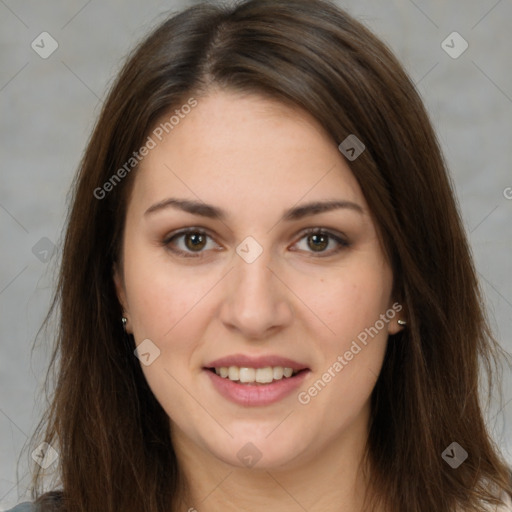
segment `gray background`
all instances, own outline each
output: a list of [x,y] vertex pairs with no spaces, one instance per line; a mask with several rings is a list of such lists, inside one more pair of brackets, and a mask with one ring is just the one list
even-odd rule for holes
[[[105,94],[127,51],[164,17],[164,13],[193,3],[174,1],[70,1],[0,0],[0,166],[1,170],[0,213],[2,260],[0,271],[1,350],[0,365],[0,511],[17,502],[27,492],[26,457],[20,460],[18,487],[16,481],[16,465],[20,453],[34,427],[44,401],[40,392],[48,353],[43,337],[31,356],[30,348],[48,307],[59,256],[58,248],[66,212],[68,188]],[[512,348],[512,258],[512,199],[512,164],[512,76],[510,30],[512,23],[512,0],[414,0],[349,0],[337,2],[365,23],[391,46],[417,85],[431,115],[452,174],[495,334],[509,352]],[[512,380],[509,369],[505,375],[504,408],[497,405],[488,413],[491,427],[508,460],[512,463]],[[60,46],[48,59],[42,59],[30,46],[43,31],[49,32]],[[443,49],[440,43],[455,30],[470,44],[462,55],[454,60]],[[57,247],[51,259],[52,243]]]

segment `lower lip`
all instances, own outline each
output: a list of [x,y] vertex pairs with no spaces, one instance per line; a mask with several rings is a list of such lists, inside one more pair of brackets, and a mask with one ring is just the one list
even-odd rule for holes
[[204,370],[209,376],[213,385],[220,394],[226,398],[240,405],[249,406],[265,406],[279,401],[290,394],[301,385],[305,378],[310,372],[309,370],[304,370],[292,377],[279,380],[268,384],[262,385],[241,384],[226,378],[222,378],[215,373],[209,370]]

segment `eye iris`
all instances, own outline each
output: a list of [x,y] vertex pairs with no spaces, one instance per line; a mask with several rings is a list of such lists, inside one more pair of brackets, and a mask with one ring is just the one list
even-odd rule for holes
[[311,248],[316,251],[317,250],[322,250],[326,248],[328,244],[328,236],[323,234],[313,234],[308,237],[308,241],[312,241],[314,245],[310,245]]
[[185,235],[185,242],[188,249],[195,250],[201,249],[204,247],[205,243],[205,236],[201,234],[197,233],[190,233]]

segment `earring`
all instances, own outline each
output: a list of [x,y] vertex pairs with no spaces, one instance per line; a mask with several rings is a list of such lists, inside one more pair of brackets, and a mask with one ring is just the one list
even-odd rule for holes
[[123,315],[122,319],[122,323],[124,332],[126,333],[126,331],[127,317],[126,319]]
[[405,320],[399,319],[397,321],[399,325],[404,326],[408,325],[407,324],[407,322]]

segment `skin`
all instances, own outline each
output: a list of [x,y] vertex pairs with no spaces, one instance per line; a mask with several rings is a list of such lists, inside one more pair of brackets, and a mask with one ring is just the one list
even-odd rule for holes
[[[188,493],[182,494],[183,511],[193,507],[202,512],[239,510],[258,511],[359,511],[368,485],[360,468],[367,435],[370,396],[382,364],[388,336],[399,331],[398,314],[306,405],[299,403],[297,393],[308,389],[349,348],[353,340],[392,306],[392,272],[381,247],[365,198],[345,159],[323,129],[309,114],[262,97],[216,90],[198,100],[198,105],[145,157],[138,169],[126,215],[122,264],[114,273],[118,296],[137,344],[149,338],[161,352],[149,366],[141,366],[152,390],[169,417],[172,438],[179,464],[188,482]],[[275,354],[302,362],[312,370],[301,388],[273,405],[255,407],[236,405],[216,392],[203,368],[211,360],[237,353],[254,355]],[[226,210],[225,220],[215,220],[169,207],[145,214],[149,207],[170,197],[198,200]],[[285,210],[313,201],[344,200],[359,204],[363,213],[345,207],[291,221],[280,220]],[[201,228],[209,233],[198,252],[184,235],[165,245],[173,233],[187,227]],[[235,250],[248,235],[254,238],[264,251],[253,263],[246,263]],[[349,246],[339,245],[332,237],[319,248],[303,233],[306,228],[322,228],[349,241]],[[236,455],[250,441],[263,455],[253,468],[246,467]],[[171,248],[187,251],[193,258],[171,252]]]

